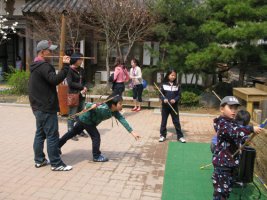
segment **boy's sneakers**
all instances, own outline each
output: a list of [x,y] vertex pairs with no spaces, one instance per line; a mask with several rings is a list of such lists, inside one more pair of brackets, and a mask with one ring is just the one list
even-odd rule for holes
[[182,143],[186,143],[186,140],[182,137],[177,140],[180,141]]
[[160,136],[159,142],[164,142],[166,139],[164,136]]
[[57,167],[51,167],[51,170],[54,171],[68,171],[72,170],[72,166],[68,166],[68,165],[63,164]]
[[50,161],[46,159],[41,163],[35,163],[35,167],[38,168],[45,166],[50,164]]
[[102,155],[99,155],[98,158],[93,158],[93,161],[96,162],[107,162],[109,159]]

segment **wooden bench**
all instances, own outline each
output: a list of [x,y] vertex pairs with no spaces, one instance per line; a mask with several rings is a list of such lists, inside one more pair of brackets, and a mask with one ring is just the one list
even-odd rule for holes
[[[160,107],[160,102],[159,98],[143,98],[142,106],[148,107],[149,108]],[[87,95],[86,98],[86,102],[102,102],[106,100],[108,96],[106,95]],[[123,104],[125,105],[132,106],[134,105],[133,98],[131,97],[127,97],[123,96]]]
[[245,100],[247,104],[246,108],[247,110],[251,115],[252,117],[253,109],[254,109],[253,106],[254,102],[259,102],[267,99],[267,86],[260,84],[256,84],[255,87],[251,88],[242,88],[244,87],[237,88],[233,88],[233,95],[237,97],[238,98]]

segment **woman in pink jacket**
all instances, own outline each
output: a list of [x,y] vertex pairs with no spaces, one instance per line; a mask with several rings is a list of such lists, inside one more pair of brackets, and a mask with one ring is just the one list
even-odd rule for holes
[[125,85],[124,83],[129,81],[129,74],[126,67],[123,62],[122,59],[118,58],[116,58],[114,66],[115,67],[114,78],[112,89],[113,91],[113,95],[118,95],[122,96],[122,92],[123,93],[125,89]]

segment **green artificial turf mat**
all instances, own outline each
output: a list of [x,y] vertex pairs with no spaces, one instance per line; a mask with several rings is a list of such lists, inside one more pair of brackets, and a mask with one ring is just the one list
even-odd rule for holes
[[[162,200],[207,200],[212,199],[213,189],[212,182],[211,178],[213,170],[213,166],[211,166],[201,170],[200,167],[205,165],[211,163],[211,158],[210,145],[205,143],[188,143],[184,144],[177,142],[170,142],[168,147],[168,151],[166,163],[162,196]],[[242,193],[242,200],[251,199],[257,199],[259,193],[255,186],[250,182],[242,191],[242,188],[234,188],[231,194],[231,200],[238,200],[241,193]],[[266,191],[260,182],[254,177],[256,184],[260,189],[262,193],[261,199],[267,199]]]

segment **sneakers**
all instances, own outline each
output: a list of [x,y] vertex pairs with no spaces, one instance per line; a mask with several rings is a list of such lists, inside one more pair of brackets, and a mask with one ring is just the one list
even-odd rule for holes
[[182,137],[177,140],[180,141],[182,143],[186,143],[186,140]]
[[35,163],[35,167],[38,168],[45,166],[50,164],[50,161],[46,159],[41,163]]
[[72,140],[77,141],[79,140],[77,136],[75,136],[71,138]]
[[51,170],[54,171],[68,171],[72,170],[72,166],[68,166],[68,165],[63,164],[57,167],[51,167]]
[[96,162],[107,162],[109,159],[102,155],[98,155],[100,156],[97,158],[93,158],[93,161]]
[[159,142],[164,142],[166,139],[164,136],[160,136]]

